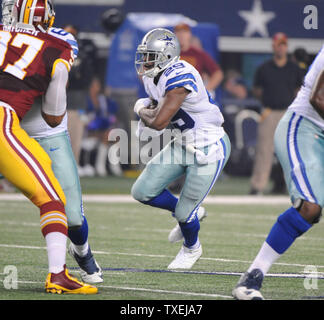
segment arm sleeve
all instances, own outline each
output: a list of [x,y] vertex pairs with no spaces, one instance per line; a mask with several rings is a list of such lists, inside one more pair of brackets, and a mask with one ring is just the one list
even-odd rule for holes
[[66,64],[62,62],[59,62],[55,65],[55,69],[53,73],[52,78],[44,97],[42,108],[43,112],[49,115],[60,116],[64,114],[66,110],[66,87],[68,79],[68,70]]

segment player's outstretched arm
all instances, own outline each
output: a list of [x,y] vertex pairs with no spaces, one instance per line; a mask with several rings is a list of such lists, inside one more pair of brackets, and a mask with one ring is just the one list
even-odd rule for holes
[[324,120],[324,70],[323,70],[318,77],[311,94],[310,101],[311,104],[318,113]]
[[187,95],[191,92],[182,87],[180,88],[176,88],[167,92],[163,101],[159,103],[155,109],[143,108],[139,111],[139,115],[142,120],[145,124],[147,126],[153,129],[158,130],[162,130],[167,127],[173,117],[177,112],[180,108]]
[[52,78],[48,88],[45,94],[44,99],[42,106],[42,116],[49,126],[54,127],[60,124],[66,112],[66,88],[68,80],[68,70],[64,62],[59,62],[55,65],[55,69],[53,72]]

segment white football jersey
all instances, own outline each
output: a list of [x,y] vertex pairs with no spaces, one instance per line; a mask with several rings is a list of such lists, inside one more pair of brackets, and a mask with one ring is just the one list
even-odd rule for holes
[[[50,127],[43,118],[41,114],[41,98],[35,101],[33,106],[27,113],[23,119],[21,123],[22,128],[33,138],[40,138],[56,134],[67,130],[67,115],[66,113],[60,125],[54,128]],[[60,28],[50,28],[48,32],[51,35],[61,39],[69,43],[73,50],[75,60],[78,54],[78,45],[73,35]]]
[[159,102],[163,99],[166,93],[174,88],[183,87],[190,91],[176,115],[172,118],[171,123],[176,139],[183,144],[190,144],[198,148],[213,144],[222,138],[225,132],[222,126],[224,119],[219,107],[215,103],[206,89],[199,73],[194,67],[185,61],[179,60],[173,64],[163,72],[156,85],[154,79],[144,76],[143,81],[146,92],[151,98]]
[[297,113],[298,114],[303,116],[311,121],[324,130],[324,121],[313,107],[309,102],[311,95],[313,89],[316,84],[316,81],[319,75],[324,69],[324,45],[321,50],[317,55],[309,69],[305,77],[303,85],[299,91],[295,99],[289,107],[289,109]]

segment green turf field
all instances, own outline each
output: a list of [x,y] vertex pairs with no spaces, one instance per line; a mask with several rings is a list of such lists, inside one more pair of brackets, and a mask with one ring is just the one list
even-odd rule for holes
[[[258,251],[277,215],[285,209],[285,205],[237,205],[207,204],[208,216],[201,224],[200,240],[203,246],[203,255],[190,272],[168,272],[167,266],[178,252],[180,245],[168,243],[167,237],[170,229],[175,225],[175,221],[167,212],[135,203],[99,203],[85,202],[85,209],[90,230],[90,244],[97,260],[104,271],[104,283],[99,286],[99,295],[82,297],[82,299],[113,300],[230,300],[232,289],[238,280],[240,274],[245,271]],[[52,295],[44,293],[44,284],[47,273],[47,258],[44,241],[40,232],[38,211],[27,201],[10,201],[0,200],[0,207],[0,294],[0,299],[63,300],[80,299],[80,296],[62,295]],[[324,295],[324,279],[310,279],[306,269],[308,265],[315,266],[319,277],[323,277],[324,268],[323,247],[323,223],[321,222],[299,239],[271,269],[264,282],[262,292],[266,299],[318,299]],[[6,268],[12,264],[17,270],[18,288],[6,289]],[[76,264],[68,255],[67,264],[74,275],[79,275]]]
[[[97,177],[93,178],[81,178],[82,191],[86,194],[129,194],[131,189],[132,184],[135,182],[135,178],[117,177],[111,176],[106,177],[102,178]],[[210,195],[247,195],[250,190],[249,178],[245,177],[237,177],[229,176],[225,174],[222,174],[210,192]],[[265,193],[268,193],[271,189],[272,183],[270,181]]]

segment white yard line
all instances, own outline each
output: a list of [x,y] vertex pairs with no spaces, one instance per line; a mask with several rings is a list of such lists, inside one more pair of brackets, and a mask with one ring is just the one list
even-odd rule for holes
[[[248,196],[209,196],[204,200],[204,204],[227,204],[232,205],[257,204],[266,205],[270,204],[275,205],[289,205],[290,203],[289,197],[285,196]],[[111,203],[139,203],[134,199],[129,195],[117,195],[83,195],[84,202]],[[13,201],[29,201],[22,194],[10,193],[2,193],[0,196],[0,200]]]
[[175,294],[191,296],[198,296],[207,297],[218,298],[233,299],[233,297],[231,296],[216,294],[201,293],[191,292],[179,291],[175,291],[156,289],[139,288],[131,287],[122,287],[110,286],[100,285],[99,288],[103,288],[118,289],[122,290],[139,291],[151,292],[158,293],[171,294]]
[[[178,291],[165,290],[159,289],[155,289],[136,287],[128,287],[114,286],[100,285],[96,285],[99,289],[102,288],[115,289],[117,290],[134,291],[149,292],[154,293],[169,294],[173,294],[191,296],[196,296],[207,297],[216,298],[233,299],[233,297],[231,296],[224,295],[218,294],[198,293],[194,292]],[[24,281],[18,280],[17,282],[21,284],[44,284],[44,282],[36,281]],[[0,280],[1,283],[4,280]]]
[[[112,255],[135,256],[141,257],[158,258],[173,258],[173,256],[166,255],[146,254],[136,253],[118,252],[96,251],[91,251],[95,254],[102,255]],[[201,257],[200,260],[206,260],[218,262],[235,263],[242,263],[249,264],[252,262],[250,261],[232,259]],[[0,247],[18,249],[27,249],[42,250],[46,250],[46,247],[34,246],[16,245],[4,244],[0,244]],[[277,262],[273,264],[276,265],[286,266],[301,267],[305,267],[310,265],[308,264],[297,264],[289,263]],[[324,266],[320,265],[317,265],[314,267],[319,268],[324,268]]]

